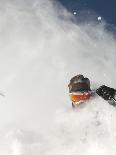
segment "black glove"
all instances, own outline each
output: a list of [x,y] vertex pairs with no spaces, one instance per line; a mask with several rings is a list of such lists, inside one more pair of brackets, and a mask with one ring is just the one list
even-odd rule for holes
[[116,92],[116,90],[112,88],[108,87],[104,85],[100,86],[96,91],[96,93],[100,96],[105,100],[112,100],[110,99],[114,98],[114,96]]

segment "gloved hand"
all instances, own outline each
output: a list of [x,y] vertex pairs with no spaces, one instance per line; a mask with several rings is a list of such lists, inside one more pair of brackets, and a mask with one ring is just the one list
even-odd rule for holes
[[116,91],[115,89],[108,87],[104,85],[100,86],[96,91],[96,93],[104,99],[107,100],[112,100],[110,99],[114,98]]

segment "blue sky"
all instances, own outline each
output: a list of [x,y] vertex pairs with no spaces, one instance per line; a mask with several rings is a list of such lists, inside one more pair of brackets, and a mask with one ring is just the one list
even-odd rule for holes
[[116,0],[59,0],[66,8],[72,12],[75,11],[77,11],[78,14],[80,11],[87,10],[92,10],[94,11],[100,16],[106,20],[108,24],[116,25]]

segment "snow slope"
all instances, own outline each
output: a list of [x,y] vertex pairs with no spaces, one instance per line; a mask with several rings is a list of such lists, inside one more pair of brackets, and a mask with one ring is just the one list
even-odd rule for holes
[[4,1],[0,0],[0,82],[0,92],[4,93],[5,97],[0,96],[0,155],[82,155],[115,155],[116,149],[116,125],[115,121],[116,115],[116,109],[105,102],[101,98],[97,97],[75,111],[72,110],[70,101],[68,97],[68,90],[67,86],[71,77],[79,73],[83,74],[91,79],[92,88],[94,89],[100,85],[103,84],[116,88],[115,80],[116,76],[115,72],[116,60],[115,56],[116,52],[116,42],[112,35],[104,29],[105,23],[102,23],[97,25],[92,22],[89,24],[81,24],[72,22],[74,17],[59,4],[54,1],[42,0],[32,0],[26,1],[20,0],[6,0]]

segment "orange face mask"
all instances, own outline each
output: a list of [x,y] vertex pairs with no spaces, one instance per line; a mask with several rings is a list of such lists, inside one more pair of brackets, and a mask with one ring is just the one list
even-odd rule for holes
[[87,100],[91,97],[91,93],[89,92],[86,92],[78,94],[77,92],[77,94],[73,93],[75,94],[71,93],[70,95],[70,98],[72,102],[77,102]]

